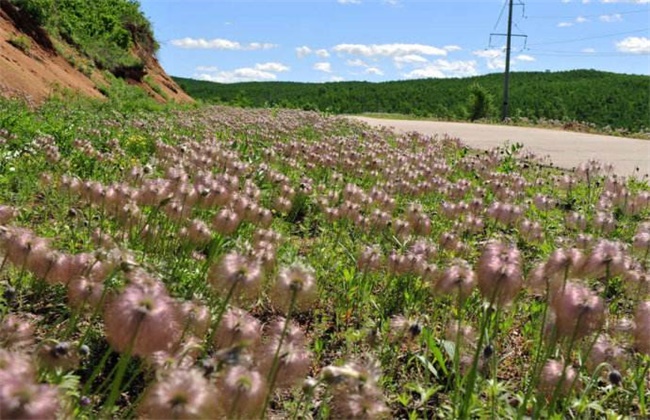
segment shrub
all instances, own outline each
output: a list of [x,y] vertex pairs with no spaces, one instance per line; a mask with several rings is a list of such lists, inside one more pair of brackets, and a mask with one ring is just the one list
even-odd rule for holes
[[15,47],[28,54],[30,52],[32,45],[31,39],[30,38],[26,36],[21,34],[11,38],[8,42]]

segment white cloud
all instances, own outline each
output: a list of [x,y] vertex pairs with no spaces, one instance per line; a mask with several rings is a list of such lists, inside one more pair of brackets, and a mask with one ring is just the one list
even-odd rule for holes
[[374,75],[381,76],[384,74],[382,70],[376,67],[368,67],[365,71],[364,73],[366,74],[370,74]]
[[597,51],[593,48],[585,48],[580,51],[583,53],[594,53]]
[[609,23],[616,22],[621,22],[623,19],[621,14],[615,13],[617,14],[606,15],[602,15],[599,17],[600,21]]
[[329,52],[325,49],[319,49],[315,51],[315,53],[316,55],[321,58],[327,58],[330,56]]
[[396,6],[401,4],[401,1],[399,0],[383,0],[384,3],[392,6]]
[[315,54],[317,56],[321,58],[327,58],[331,55],[330,54],[326,49],[322,49],[314,50],[311,48],[307,46],[300,46],[302,47],[297,47],[295,50],[298,57],[299,58],[303,58],[311,54]]
[[250,81],[265,81],[276,80],[276,76],[274,73],[262,71],[254,68],[241,68],[231,71],[223,71],[211,74],[209,73],[203,73],[193,75],[200,80],[203,80],[221,83],[232,83]]
[[290,70],[291,69],[287,66],[283,64],[276,62],[266,62],[268,63],[257,64],[255,65],[255,69],[263,71],[272,72],[285,72]]
[[650,39],[645,37],[628,37],[616,43],[616,47],[618,51],[626,53],[637,54],[650,54]]
[[602,3],[628,3],[641,4],[645,4],[650,3],[650,0],[601,0]]
[[520,61],[528,62],[532,62],[535,61],[535,58],[529,55],[524,54],[520,54],[515,57],[515,60]]
[[462,50],[462,49],[460,46],[456,45],[446,45],[448,46],[444,46],[443,49],[448,52],[452,52]]
[[561,22],[557,24],[557,27],[569,27],[573,26],[573,23],[569,22]]
[[340,82],[346,80],[342,77],[340,76],[336,76],[334,75],[330,77],[330,81],[335,82]]
[[198,66],[197,68],[196,66],[196,71],[203,72],[214,72],[218,71],[218,67],[214,66]]
[[[486,66],[491,70],[503,70],[505,67],[505,49],[490,49],[488,50],[474,51],[473,54],[486,60]],[[519,62],[530,62],[535,61],[535,58],[529,55],[524,54],[520,54],[510,59],[512,64]]]
[[357,55],[368,57],[382,56],[391,57],[402,56],[411,54],[428,55],[439,55],[443,56],[447,54],[446,50],[429,45],[417,44],[403,44],[396,43],[392,44],[340,44],[333,47],[332,50],[338,53],[344,54]]
[[360,4],[361,2],[361,0],[338,0],[336,1],[340,4]]
[[228,50],[263,50],[277,47],[277,44],[255,42],[247,44],[242,44],[238,42],[219,38],[208,40],[201,38],[198,39],[186,37],[186,38],[171,40],[171,44],[177,47],[187,49],[205,49]]
[[474,50],[473,54],[479,57],[486,59],[486,64],[489,70],[500,70],[505,67],[504,58],[504,52],[500,49],[487,49],[489,50],[475,51]]
[[414,65],[426,63],[429,61],[426,58],[416,54],[411,54],[407,55],[394,57],[394,61],[396,66],[400,68],[404,65]]
[[327,62],[317,62],[319,63],[315,63],[313,67],[314,70],[320,71],[328,73],[332,72],[331,65],[331,63]]
[[589,21],[588,19],[582,16],[578,16],[575,20],[576,23],[584,23]]
[[438,59],[438,60],[421,68],[416,69],[403,75],[404,77],[409,79],[420,78],[437,78],[460,77],[467,77],[479,74],[476,67],[477,63],[473,60],[469,61],[450,61],[442,59]]
[[345,61],[346,65],[354,67],[368,67],[369,65],[362,60],[360,59],[349,59]]
[[306,46],[303,46],[295,48],[298,58],[302,58],[312,53],[312,49],[310,47]]
[[213,66],[198,66],[196,69],[198,73],[193,76],[197,79],[221,83],[231,83],[253,81],[267,81],[276,80],[277,77],[275,73],[289,71],[289,67],[283,64],[275,62],[268,62],[255,64],[254,67],[246,67],[228,71],[219,71],[217,67]]

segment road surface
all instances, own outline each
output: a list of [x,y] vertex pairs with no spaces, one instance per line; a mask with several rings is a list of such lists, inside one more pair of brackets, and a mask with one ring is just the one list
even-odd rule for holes
[[548,155],[555,166],[570,169],[592,158],[613,165],[615,173],[628,176],[633,175],[642,176],[650,173],[650,140],[644,140],[547,129],[467,123],[409,120],[393,120],[363,117],[351,117],[374,126],[383,126],[392,128],[398,132],[416,131],[424,134],[456,137],[469,147],[480,149],[487,149],[503,145],[506,141],[524,143],[524,148],[540,156]]

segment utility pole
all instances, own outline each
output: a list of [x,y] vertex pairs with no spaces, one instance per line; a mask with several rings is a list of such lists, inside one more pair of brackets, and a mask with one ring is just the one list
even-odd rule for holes
[[511,46],[512,28],[512,22],[513,0],[509,0],[508,24],[507,29],[506,56],[504,81],[503,98],[502,121],[504,121],[508,118],[509,106],[509,89],[510,67]]
[[518,1],[515,5],[514,0],[507,0],[508,6],[508,14],[507,33],[490,33],[490,46],[492,46],[492,37],[499,37],[506,36],[506,53],[504,78],[503,99],[501,119],[506,120],[509,116],[509,93],[510,71],[510,67],[512,44],[512,38],[515,37],[523,38],[524,42],[524,50],[526,47],[527,39],[527,35],[523,34],[512,34],[513,18],[513,6],[520,6],[525,7],[524,2]]

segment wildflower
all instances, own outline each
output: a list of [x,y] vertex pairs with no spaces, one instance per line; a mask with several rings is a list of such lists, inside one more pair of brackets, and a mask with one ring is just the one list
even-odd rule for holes
[[364,249],[361,254],[357,259],[357,266],[360,270],[364,272],[368,272],[377,271],[381,267],[382,263],[383,256],[380,247],[376,246],[369,246]]
[[522,286],[522,273],[520,252],[514,247],[508,248],[503,244],[496,242],[491,242],[485,247],[477,264],[477,281],[479,289],[484,298],[489,299],[491,304],[495,303],[499,305],[508,304],[515,296]]
[[565,367],[563,363],[557,360],[548,360],[542,369],[540,376],[539,389],[547,398],[552,398],[556,392],[560,395],[568,395],[577,384],[578,376],[577,370],[570,366]]
[[601,364],[606,363],[609,365],[609,369],[621,371],[626,367],[626,355],[624,350],[620,347],[614,344],[608,336],[600,335],[590,349],[586,363],[587,369],[593,373]]
[[0,348],[11,349],[19,349],[27,347],[32,343],[34,335],[34,330],[32,325],[18,316],[13,314],[8,314],[0,322]]
[[380,371],[378,365],[371,360],[365,363],[349,362],[340,367],[330,366],[324,368],[321,374],[325,382],[331,384],[333,391],[332,410],[335,418],[357,419],[384,418],[389,417],[389,409],[385,404],[383,396],[378,386]]
[[606,240],[601,240],[595,246],[584,264],[583,271],[586,275],[596,278],[606,278],[607,281],[612,277],[623,273],[626,269],[626,261],[622,249],[621,244],[617,242]]
[[261,322],[245,311],[239,308],[229,308],[224,314],[214,336],[214,342],[217,348],[225,348],[242,345],[250,346],[259,342],[261,337]]
[[[23,352],[10,351],[2,348],[0,348],[0,387],[18,378],[24,381],[34,381],[36,378],[36,369],[30,358]],[[0,400],[2,397],[0,394]]]
[[63,413],[58,413],[60,408],[59,393],[55,386],[43,384],[36,384],[24,378],[12,378],[12,380],[0,383],[0,413],[3,418],[12,419],[31,419],[35,420],[56,419]]
[[635,347],[637,351],[650,356],[650,301],[644,301],[639,304],[635,312],[635,327],[633,331]]
[[461,300],[465,300],[472,292],[476,284],[476,277],[474,272],[468,263],[463,260],[456,260],[454,264],[446,269],[442,274],[435,285],[435,292],[442,294],[446,294],[458,292]]
[[213,418],[218,417],[219,411],[219,402],[216,391],[200,371],[193,369],[183,370],[177,369],[167,373],[147,389],[138,410],[143,418],[154,419],[170,418],[181,419],[192,418],[190,419]]
[[308,375],[311,364],[311,353],[306,347],[305,340],[285,337],[278,349],[280,342],[281,335],[273,335],[265,348],[265,352],[262,356],[261,371],[271,373],[275,357],[277,352],[277,358],[276,377],[274,385],[281,388],[287,388],[293,386]]
[[232,252],[222,257],[218,264],[212,266],[208,275],[208,279],[214,289],[228,297],[249,299],[256,298],[259,290],[261,281],[263,274],[261,265],[259,261],[240,254],[236,252]]
[[550,304],[556,316],[556,322],[557,332],[560,337],[568,337],[574,339],[579,339],[599,330],[604,321],[605,313],[605,307],[602,299],[586,287],[574,282],[568,282],[563,289],[559,291],[553,296]]
[[108,342],[119,352],[129,352],[134,355],[144,356],[160,350],[166,350],[177,345],[181,335],[182,324],[179,319],[179,312],[175,302],[165,294],[144,289],[137,285],[130,285],[121,293],[110,298],[104,308],[104,317],[105,331]]
[[197,301],[185,301],[180,306],[180,311],[184,321],[185,329],[189,332],[193,334],[198,338],[202,338],[206,335],[210,325],[211,319],[210,311],[206,305],[204,305]]
[[103,283],[94,281],[86,277],[78,277],[68,283],[67,291],[68,301],[71,306],[77,308],[87,306],[94,308],[101,304],[104,292],[104,287]]
[[545,275],[550,278],[558,278],[564,281],[570,276],[578,275],[585,262],[585,258],[582,252],[577,248],[572,248],[568,250],[562,249],[556,249],[549,257],[544,266]]
[[229,208],[223,208],[215,217],[212,223],[212,227],[218,232],[223,235],[229,235],[235,232],[240,224],[241,218],[236,212]]
[[258,415],[261,410],[267,390],[266,383],[263,376],[259,372],[240,365],[229,368],[219,383],[218,388],[222,397],[224,410],[226,413],[226,418],[233,418],[246,419]]
[[647,253],[650,249],[650,232],[644,231],[639,231],[633,238],[633,248]]
[[307,308],[309,304],[313,302],[315,289],[315,281],[313,269],[301,264],[295,264],[289,267],[285,267],[281,269],[271,295],[272,300],[276,308],[283,311],[287,311],[293,299],[294,309],[303,310]]

